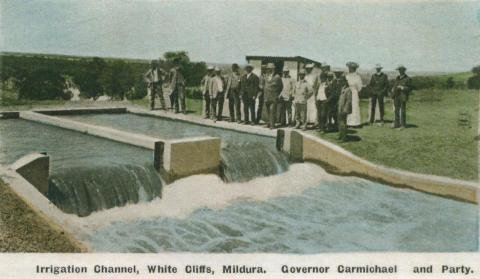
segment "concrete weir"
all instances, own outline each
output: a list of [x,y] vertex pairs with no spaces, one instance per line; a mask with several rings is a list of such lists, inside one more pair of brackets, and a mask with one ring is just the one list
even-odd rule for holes
[[[212,137],[201,137],[189,138],[178,140],[163,139],[119,130],[107,127],[83,123],[62,118],[52,116],[41,113],[29,111],[20,112],[20,118],[45,124],[59,127],[128,144],[148,149],[153,150],[154,166],[161,172],[166,174],[169,180],[173,180],[182,177],[200,173],[218,173],[220,165],[220,139]],[[57,110],[54,114],[65,114],[64,111]]]
[[332,143],[309,134],[291,129],[282,129],[278,131],[277,142],[277,148],[289,154],[292,160],[297,161],[310,161],[318,163],[328,168],[330,172],[345,175],[354,175],[382,182],[389,185],[410,188],[423,192],[454,199],[468,202],[478,204],[480,199],[480,187],[478,183],[442,177],[431,175],[419,174],[386,167],[372,163],[357,156]]

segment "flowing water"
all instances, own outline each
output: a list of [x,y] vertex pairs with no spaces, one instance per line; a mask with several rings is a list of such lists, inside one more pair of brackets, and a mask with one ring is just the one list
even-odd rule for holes
[[152,151],[91,136],[71,131],[20,119],[0,121],[0,164],[10,164],[22,157],[34,152],[46,152],[50,157],[50,173],[48,198],[65,212],[85,216],[94,211],[141,201],[148,201],[160,196],[162,185],[161,178],[153,168],[153,158]]
[[[266,164],[257,159],[272,157],[278,162],[282,162],[272,148],[261,148],[255,143],[256,135],[247,141],[234,134],[222,148],[222,159],[229,176],[225,181],[214,175],[194,175],[161,187],[161,178],[149,167],[152,163],[151,151],[66,130],[22,120],[2,120],[0,124],[0,164],[9,164],[24,155],[37,151],[46,151],[52,158],[51,199],[66,212],[67,226],[94,251],[119,252],[151,252],[174,251],[215,252],[252,252],[307,253],[353,251],[394,251],[449,252],[478,250],[478,206],[442,198],[406,189],[393,188],[363,179],[330,175],[317,165],[306,163],[280,167]],[[251,173],[242,173],[254,167],[279,174],[264,177]],[[257,160],[246,163],[242,152],[255,151]],[[274,143],[272,139],[259,137],[258,141]],[[235,153],[235,146],[241,146],[242,153]],[[188,133],[193,133],[190,126],[184,126]],[[173,130],[181,130],[182,124]]]
[[289,163],[286,155],[276,150],[275,145],[275,139],[270,137],[249,134],[233,131],[166,119],[160,119],[155,117],[143,116],[127,113],[121,114],[96,114],[61,116],[68,119],[96,125],[107,126],[126,131],[167,139],[203,136],[221,137],[222,141],[222,148],[221,152],[222,164],[222,174],[226,180],[231,182],[246,181],[261,176],[267,176],[281,173],[288,170]]

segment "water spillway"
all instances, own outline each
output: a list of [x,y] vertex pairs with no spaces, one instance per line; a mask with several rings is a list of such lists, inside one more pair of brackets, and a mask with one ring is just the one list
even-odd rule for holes
[[166,119],[147,116],[142,116],[129,113],[122,114],[95,114],[75,115],[61,116],[65,118],[90,124],[92,124],[111,127],[125,131],[143,134],[156,137],[169,139],[202,136],[207,136],[220,137],[222,140],[222,148],[221,152],[222,164],[221,175],[226,181],[231,182],[247,181],[256,177],[266,176],[279,174],[288,170],[289,165],[288,156],[283,153],[276,150],[275,145],[275,139],[270,137],[249,134],[228,130]]
[[46,195],[54,204],[65,212],[83,216],[88,215],[92,212],[132,203],[151,200],[161,195],[162,181],[161,177],[153,168],[152,152],[149,150],[115,142],[63,129],[19,119],[0,121],[0,164],[10,164],[23,156],[33,152],[47,152],[50,156],[51,167],[49,181],[49,191]]
[[161,189],[162,181],[156,170],[151,166],[131,165],[124,164],[120,165],[109,165],[94,167],[81,167],[73,169],[64,169],[51,176],[49,180],[49,189],[47,196],[50,200],[66,213],[72,213],[81,216],[86,216],[95,211],[116,207],[123,206],[129,203],[146,202],[161,196]]

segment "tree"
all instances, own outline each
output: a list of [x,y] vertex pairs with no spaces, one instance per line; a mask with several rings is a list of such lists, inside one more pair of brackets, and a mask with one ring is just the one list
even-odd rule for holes
[[470,89],[480,89],[480,65],[473,67],[471,71],[474,75],[468,79],[467,83],[467,87]]
[[118,99],[122,100],[127,92],[131,90],[134,84],[135,80],[132,70],[128,64],[121,60],[116,61],[102,73],[101,81],[104,88],[105,93],[110,96],[114,99]]
[[65,86],[65,79],[58,70],[50,69],[40,69],[29,73],[22,80],[18,82],[19,94],[19,99],[43,100],[62,99],[68,99],[65,95],[64,97],[66,87]]
[[186,86],[197,86],[200,82],[203,77],[206,73],[206,64],[203,62],[191,62],[187,51],[178,51],[174,52],[170,51],[165,53],[163,57],[164,57],[164,61],[160,61],[160,67],[166,70],[170,69],[175,65],[174,61],[177,60],[181,68],[181,71],[184,76],[186,80]]
[[453,77],[448,77],[447,81],[446,82],[446,87],[447,89],[451,89],[454,88],[455,84],[454,79],[453,81]]
[[91,61],[87,63],[84,67],[76,71],[73,77],[73,81],[79,88],[81,93],[79,94],[83,97],[96,99],[103,94],[103,87],[100,79],[104,70],[107,66],[106,62],[102,58],[94,57]]

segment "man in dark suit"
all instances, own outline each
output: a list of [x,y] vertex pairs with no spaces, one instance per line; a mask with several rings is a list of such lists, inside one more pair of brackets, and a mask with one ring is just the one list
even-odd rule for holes
[[372,75],[369,85],[371,92],[371,102],[370,121],[370,125],[374,124],[375,119],[375,115],[376,105],[378,101],[380,117],[380,121],[383,125],[384,119],[384,97],[388,91],[389,83],[387,75],[382,72],[382,66],[378,63],[375,68],[376,69],[376,73]]
[[412,81],[410,77],[406,75],[406,67],[400,65],[397,69],[399,73],[394,82],[391,92],[391,96],[394,100],[395,112],[395,119],[393,128],[399,128],[401,129],[406,127],[406,103],[408,100],[409,95],[412,90]]
[[250,124],[249,116],[251,116],[251,123],[254,124],[255,122],[255,100],[259,91],[259,80],[258,76],[253,73],[253,66],[249,64],[245,67],[246,73],[241,77],[240,88],[240,93],[244,107],[244,124]]
[[174,61],[174,66],[170,72],[170,99],[173,107],[174,105],[175,113],[179,113],[180,111],[185,114],[186,114],[185,90],[185,80],[183,75],[181,71],[180,61],[177,57]]
[[238,123],[241,121],[240,102],[240,93],[239,91],[240,87],[240,83],[241,77],[238,64],[234,63],[232,66],[232,72],[227,78],[225,92],[228,99],[229,107],[230,118],[230,122],[235,122],[236,118]]
[[267,111],[268,117],[268,121],[267,125],[270,129],[274,129],[276,120],[277,110],[277,106],[280,94],[283,88],[283,83],[281,78],[275,71],[275,67],[273,63],[269,63],[267,66],[265,78],[264,93],[265,103]]

